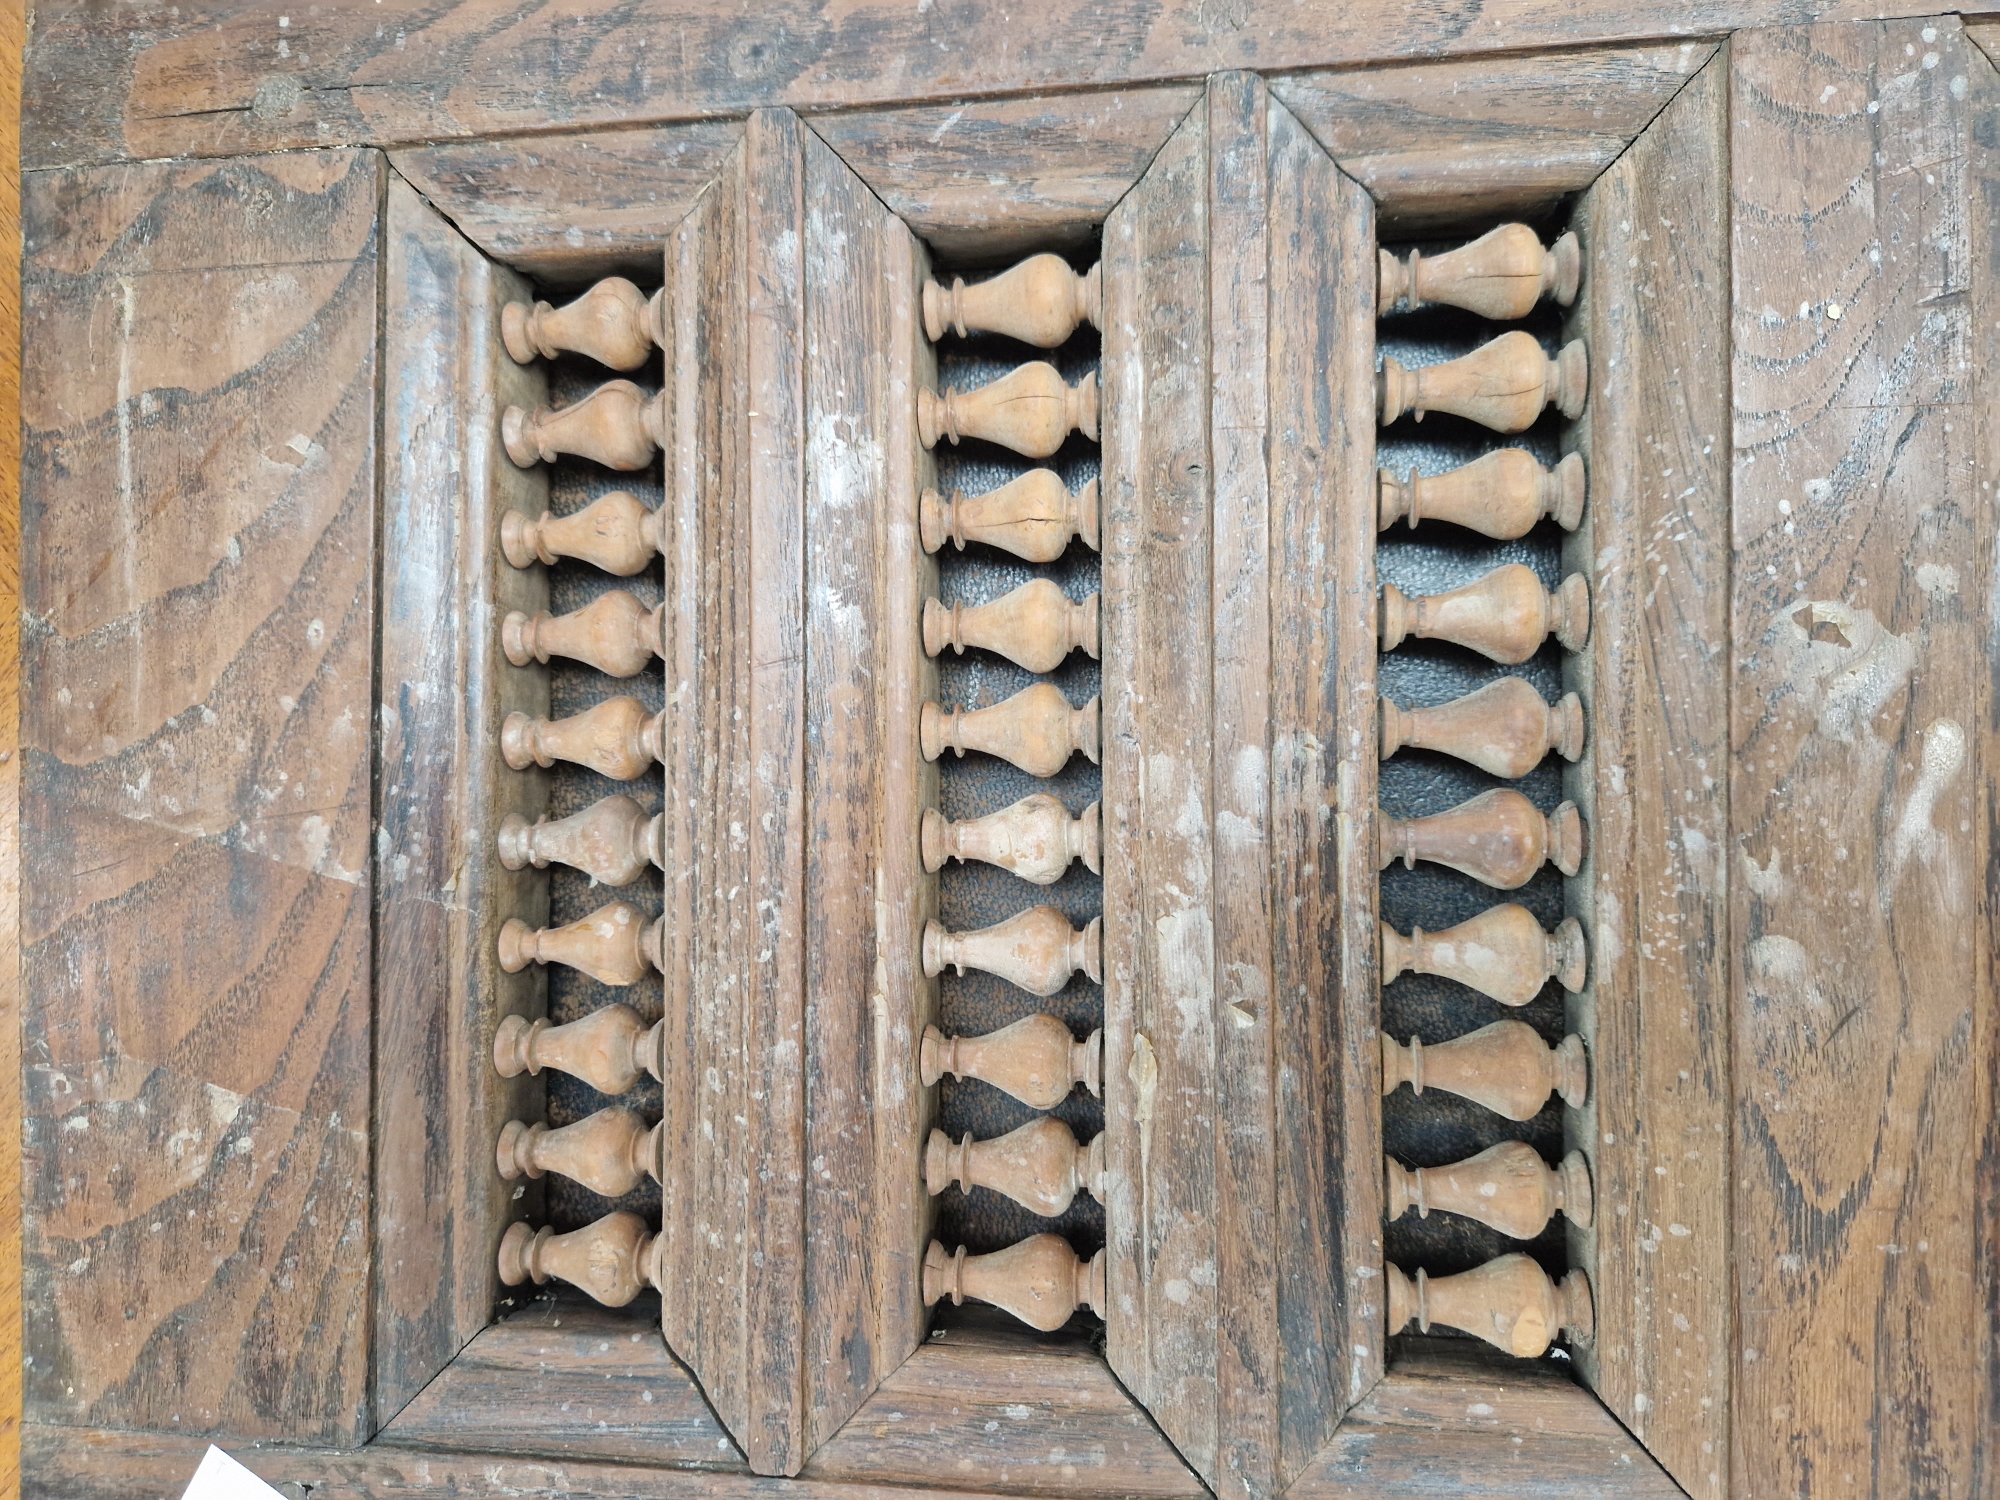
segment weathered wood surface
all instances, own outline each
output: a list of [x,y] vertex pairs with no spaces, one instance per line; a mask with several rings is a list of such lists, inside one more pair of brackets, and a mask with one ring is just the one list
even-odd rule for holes
[[[1972,286],[1970,358],[1975,397],[1977,512],[1984,519],[1979,556],[1988,568],[1994,567],[1993,508],[2000,495],[2000,128],[2000,26],[1967,29],[1989,62],[1968,54],[1966,73],[1974,113],[1965,190],[1971,242],[1969,261]],[[2000,1367],[2000,1213],[1974,1218],[1977,1294],[1983,1298],[1984,1314],[1975,1333],[1982,1383],[1975,1393],[1974,1419],[1985,1436],[1974,1452],[1971,1490],[1992,1489],[2000,1469]],[[1989,893],[1983,909],[1987,924],[1977,990],[1981,1003],[1974,1039],[1975,1085],[1972,1104],[1984,1119],[1973,1202],[1986,1205],[2000,1203],[2000,1005],[1996,1000],[2000,947],[1992,938],[1992,899]],[[1990,871],[1994,857],[1992,829],[2000,822],[2000,789],[1993,774],[1997,713],[1990,680],[1982,680],[1979,711],[1983,798],[1974,818],[1980,840],[1977,866]],[[2000,616],[1989,596],[1979,640],[1987,664],[2000,659]]]
[[200,166],[151,166],[33,178],[27,201],[24,578],[24,984],[29,1410],[39,1419],[352,1442],[366,1436],[370,1206],[370,820],[380,159],[370,152],[321,152]]
[[1735,1120],[1731,1250],[1738,1359],[1731,1399],[1732,1493],[1755,1496],[1824,1487],[1865,1494],[1962,1493],[1991,1445],[1977,1322],[1992,1315],[1976,1276],[1978,1144],[1990,1126],[1972,1046],[1992,1034],[1977,789],[1985,784],[1992,586],[1992,493],[1979,491],[1975,397],[1973,292],[1991,301],[1993,262],[1973,259],[1973,224],[1990,252],[1991,203],[1967,202],[1968,157],[1995,120],[1993,83],[1952,18],[1777,30],[1733,39],[1730,82],[1733,352],[1730,932]]
[[[20,1121],[21,1115],[20,867],[19,806],[20,770],[19,705],[20,591],[20,258],[19,79],[26,24],[24,7],[0,14],[0,931],[8,940],[0,942],[0,1129],[8,1132],[0,1144],[0,1347],[22,1348]],[[22,1403],[22,1370],[18,1359],[0,1364],[0,1495],[18,1494]]]
[[1568,899],[1590,942],[1589,986],[1570,1001],[1571,1028],[1584,1037],[1594,1062],[1590,1103],[1569,1115],[1569,1145],[1588,1157],[1594,1177],[1595,1227],[1569,1230],[1572,1260],[1592,1274],[1597,1340],[1572,1351],[1586,1381],[1691,1496],[1726,1494],[1731,1343],[1729,1232],[1730,1039],[1725,942],[1728,810],[1727,598],[1718,581],[1728,573],[1727,385],[1719,377],[1729,351],[1727,58],[1715,59],[1584,197],[1572,222],[1585,246],[1584,286],[1569,331],[1586,339],[1600,379],[1574,438],[1590,473],[1590,502],[1564,563],[1592,578],[1593,627],[1589,650],[1569,660],[1591,729],[1584,756],[1566,775],[1590,830],[1589,852]]

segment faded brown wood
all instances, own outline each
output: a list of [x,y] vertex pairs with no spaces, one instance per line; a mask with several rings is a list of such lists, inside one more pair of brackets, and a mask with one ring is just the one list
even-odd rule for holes
[[1971,1046],[1990,1031],[1975,790],[1990,776],[1985,737],[1967,730],[1990,678],[1982,653],[1991,612],[1991,497],[1977,490],[1971,223],[1986,209],[1966,202],[1968,151],[1994,120],[1993,94],[1954,17],[1749,33],[1732,41],[1730,93],[1733,439],[1729,896],[1735,1122],[1731,1249],[1738,1358],[1731,1398],[1731,1492],[1748,1495],[1837,1487],[1864,1494],[1961,1493],[1983,1438],[1974,1226],[1990,1209],[1974,1199],[1983,1116]]
[[[12,940],[0,943],[0,1128],[10,1132],[0,1144],[0,1347],[22,1348],[22,1194],[19,1123],[21,1119],[20,797],[19,675],[20,671],[21,245],[19,142],[21,56],[27,28],[24,6],[0,15],[0,932]],[[17,1360],[0,1365],[0,1495],[19,1495],[23,1373]]]
[[[1976,562],[1989,578],[1997,564],[1993,508],[2000,495],[2000,131],[1983,127],[1974,113],[1965,190],[1971,241],[1971,366],[1976,402]],[[1976,1291],[1985,1309],[1976,1333],[1981,1384],[1974,1392],[1980,1435],[1974,1447],[1970,1489],[1992,1488],[2000,1468],[2000,1298],[2000,1216],[1988,1212],[1975,1232]],[[1974,1106],[1984,1121],[1974,1193],[1978,1204],[2000,1203],[2000,1005],[1996,999],[2000,946],[1993,941],[1994,904],[1990,889],[1982,907],[1984,961],[1978,974],[1979,1015],[1974,1034]],[[1992,869],[1994,826],[2000,815],[2000,792],[1992,776],[1998,706],[1989,677],[1980,677],[1978,695],[1984,798],[1975,819],[1980,869]],[[2000,109],[2000,26],[1967,27],[1990,65],[1982,68],[1978,56],[1966,58],[1970,101],[1989,127]],[[1981,646],[1987,663],[2000,658],[2000,617],[1989,602],[1981,627]]]

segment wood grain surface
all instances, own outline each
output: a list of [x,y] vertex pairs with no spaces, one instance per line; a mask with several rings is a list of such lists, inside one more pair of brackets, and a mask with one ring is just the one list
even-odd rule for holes
[[[1987,526],[1981,541],[1984,564],[1993,568],[1992,509],[2000,495],[2000,131],[1993,128],[2000,106],[2000,28],[1968,29],[1984,56],[1966,56],[1972,115],[1966,187],[1971,245],[1971,361],[1975,394],[1977,507]],[[1985,1310],[1975,1333],[1980,1384],[1975,1391],[1975,1418],[1983,1437],[1974,1447],[1970,1490],[1991,1490],[2000,1472],[2000,1392],[2000,1214],[1974,1215],[1976,1290]],[[1992,938],[1993,902],[1990,890],[1980,910],[1987,925],[1982,944],[1984,959],[1977,976],[1981,1004],[1974,1039],[1974,1107],[1983,1118],[1973,1202],[1990,1206],[2000,1201],[2000,994],[2000,952]],[[1976,817],[1980,869],[1993,869],[1993,830],[2000,815],[2000,787],[1995,786],[1996,706],[1989,676],[1981,676],[1979,715],[1984,795]],[[1987,665],[2000,658],[2000,616],[1989,595],[1979,643]]]
[[[21,1116],[20,863],[19,813],[20,423],[21,244],[19,147],[21,54],[26,30],[25,6],[0,13],[0,1351],[22,1349],[20,1120]],[[0,1359],[0,1497],[10,1500],[19,1494],[23,1370],[18,1358]]]

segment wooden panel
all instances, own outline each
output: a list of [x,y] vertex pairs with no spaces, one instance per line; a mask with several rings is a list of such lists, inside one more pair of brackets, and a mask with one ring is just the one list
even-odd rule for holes
[[[22,1348],[20,1131],[13,1128],[21,1118],[20,863],[19,789],[20,505],[20,249],[19,92],[26,19],[24,7],[0,14],[0,934],[11,934],[14,941],[0,942],[0,1129],[8,1132],[0,1141],[0,1347]],[[18,1494],[23,1370],[17,1359],[0,1366],[0,1495]]]
[[813,117],[812,126],[898,215],[941,254],[961,261],[1003,263],[1031,251],[1080,247],[1145,169],[1176,124],[1202,96],[1200,85],[1186,84],[1105,92],[850,111]]
[[1422,63],[1364,70],[1316,71],[1273,79],[1272,91],[1301,118],[1337,161],[1375,196],[1385,234],[1408,236],[1473,219],[1487,221],[1545,212],[1560,198],[1588,187],[1715,52],[1714,41],[1682,41],[1667,45],[1605,48]]
[[537,278],[561,283],[621,272],[657,275],[661,241],[711,182],[742,133],[740,122],[716,121],[675,126],[569,135],[521,137],[404,149],[391,154],[392,165],[485,254]]
[[[1966,58],[1972,124],[1965,197],[1971,240],[1969,263],[1972,296],[1970,361],[1977,405],[1977,562],[1982,580],[1974,597],[1985,598],[1980,642],[1989,671],[1979,681],[1983,802],[1975,819],[1981,870],[1993,870],[1993,830],[2000,821],[2000,789],[1992,772],[2000,712],[1990,677],[1990,664],[2000,659],[2000,605],[1996,605],[1994,507],[2000,492],[2000,122],[2000,43],[2000,26],[1967,31],[1980,44],[1989,66],[1973,55]],[[1974,1218],[1977,1289],[1984,1306],[1976,1368],[1981,1371],[1970,1491],[1991,1490],[2000,1471],[2000,1289],[2000,1214]],[[2000,1201],[2000,1005],[1996,999],[2000,946],[1993,938],[1993,903],[1990,890],[1982,911],[1986,926],[1980,935],[1984,960],[1978,975],[1979,1009],[1974,1037],[1975,1107],[1984,1122],[1973,1201],[1988,1206]]]
[[1835,1485],[1877,1495],[1954,1491],[1971,1470],[1981,1417],[1973,1224],[1988,1210],[1974,1199],[1980,1123],[1971,1046],[1989,1023],[1990,995],[1978,984],[1983,928],[1974,791],[1992,771],[1965,725],[1987,678],[1981,608],[1990,609],[1990,508],[1973,481],[1969,220],[1964,203],[1969,132],[1991,123],[1991,94],[1970,94],[1971,55],[1954,18],[1749,33],[1732,42],[1730,119],[1734,380],[1731,744],[1731,931],[1736,1121],[1732,1257],[1740,1354],[1732,1395],[1732,1489],[1747,1495]]
[[1726,59],[1716,59],[1584,197],[1572,222],[1585,246],[1584,285],[1570,327],[1590,348],[1595,390],[1573,437],[1589,468],[1586,522],[1570,539],[1564,569],[1591,575],[1593,615],[1590,649],[1569,659],[1592,733],[1584,758],[1568,771],[1566,791],[1584,812],[1591,847],[1568,898],[1590,941],[1589,984],[1571,1003],[1571,1024],[1589,1046],[1595,1076],[1587,1108],[1569,1115],[1569,1147],[1582,1150],[1594,1171],[1595,1229],[1571,1231],[1571,1260],[1592,1274],[1598,1337],[1572,1351],[1595,1391],[1692,1496],[1721,1496],[1726,1482],[1730,1359],[1728,993],[1721,946],[1727,884],[1727,691],[1728,457],[1721,438],[1727,426]]
[[203,166],[154,166],[40,178],[28,192],[25,581],[24,939],[29,1406],[39,1419],[356,1441],[368,1431],[370,839],[379,157],[335,151]]

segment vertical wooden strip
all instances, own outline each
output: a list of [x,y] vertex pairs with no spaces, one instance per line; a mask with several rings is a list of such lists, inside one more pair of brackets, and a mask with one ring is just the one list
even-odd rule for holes
[[[21,1112],[19,645],[20,641],[20,289],[21,251],[19,140],[21,63],[26,31],[26,6],[0,12],[0,936],[0,1054],[0,1120],[19,1121]],[[16,1130],[0,1142],[0,1347],[22,1348],[20,1135]],[[19,1361],[10,1359],[0,1371],[0,1494],[19,1494],[22,1381]]]

